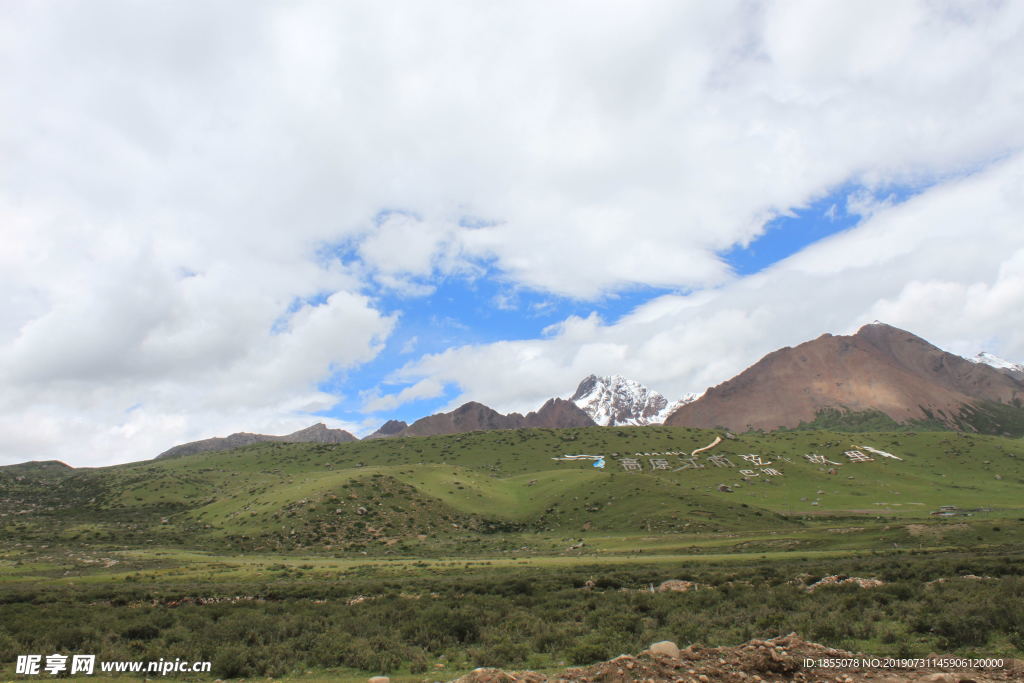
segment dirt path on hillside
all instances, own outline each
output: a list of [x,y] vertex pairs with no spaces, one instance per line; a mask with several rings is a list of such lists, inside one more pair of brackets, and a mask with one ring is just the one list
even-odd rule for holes
[[595,665],[567,669],[557,674],[542,674],[530,671],[507,672],[496,669],[478,669],[452,683],[621,683],[637,681],[685,683],[744,682],[751,683],[794,681],[809,683],[993,683],[997,681],[1024,681],[1024,660],[1002,660],[998,666],[971,666],[972,662],[948,662],[949,667],[933,666],[942,662],[893,662],[889,658],[860,655],[805,641],[795,634],[767,640],[754,640],[736,647],[704,648],[696,644],[680,651],[672,642],[659,643],[637,656],[623,655]]

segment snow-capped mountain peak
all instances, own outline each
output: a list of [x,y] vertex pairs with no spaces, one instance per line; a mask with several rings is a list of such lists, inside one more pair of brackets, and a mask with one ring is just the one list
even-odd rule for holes
[[987,365],[996,369],[1001,370],[1018,377],[1024,377],[1024,364],[1011,362],[997,356],[991,353],[982,351],[973,358],[967,359],[972,362]]
[[681,405],[696,399],[689,395],[671,404],[659,393],[648,388],[636,381],[618,375],[604,376],[590,375],[582,381],[570,400],[590,416],[596,424],[603,426],[660,424],[673,411]]

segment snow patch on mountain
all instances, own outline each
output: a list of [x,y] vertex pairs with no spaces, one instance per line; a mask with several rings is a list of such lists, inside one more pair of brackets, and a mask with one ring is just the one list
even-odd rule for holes
[[981,352],[974,357],[969,359],[972,362],[987,365],[997,369],[1010,371],[1012,373],[1020,373],[1024,374],[1024,364],[1008,361],[988,352]]
[[700,398],[703,394],[695,393],[687,393],[682,398],[667,405],[663,410],[659,412],[655,419],[651,420],[650,424],[660,424],[664,423],[665,419],[679,408],[685,405],[693,402]]
[[663,395],[646,387],[638,382],[616,375],[600,377],[595,375],[590,375],[582,381],[570,400],[591,417],[597,425],[606,426],[631,425],[637,426],[662,423],[669,414],[680,406],[695,400],[697,396],[689,394],[678,401],[670,404]]

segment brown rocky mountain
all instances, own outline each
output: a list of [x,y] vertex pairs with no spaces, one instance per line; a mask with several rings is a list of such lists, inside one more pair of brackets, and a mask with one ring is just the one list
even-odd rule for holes
[[850,411],[880,411],[898,422],[934,419],[954,428],[963,426],[961,417],[984,406],[995,404],[1019,407],[1024,395],[1024,382],[984,365],[947,353],[911,333],[879,322],[862,327],[856,334],[848,336],[825,335],[795,347],[774,351],[734,378],[708,390],[698,401],[680,407],[666,419],[665,425],[714,428],[719,426],[736,431],[798,426],[802,422],[812,422],[823,408]]
[[232,434],[227,437],[216,437],[174,446],[156,457],[156,459],[181,456],[204,452],[228,450],[259,442],[285,442],[330,444],[343,443],[357,440],[355,436],[344,430],[327,428],[324,423],[318,423],[288,435],[278,436],[240,432]]
[[[588,414],[571,401],[558,398],[551,398],[538,411],[528,413],[524,419],[523,427],[550,428],[565,428],[595,426],[596,424]],[[513,412],[510,417],[517,415]]]
[[364,440],[369,439],[384,438],[397,435],[408,426],[405,421],[391,419],[386,422],[377,430],[364,438]]
[[469,402],[448,413],[441,413],[422,418],[393,436],[428,436],[485,430],[529,428],[560,428],[594,426],[594,422],[588,415],[572,402],[562,399],[555,398],[549,400],[537,411],[528,413],[525,417],[518,413],[502,414],[478,402]]

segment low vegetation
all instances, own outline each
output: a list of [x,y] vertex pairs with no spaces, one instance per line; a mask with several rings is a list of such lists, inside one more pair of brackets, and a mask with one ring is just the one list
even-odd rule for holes
[[[729,437],[694,463],[681,454],[710,443],[716,432],[657,427],[504,431],[333,445],[263,443],[231,451],[82,471],[44,463],[0,469],[0,662],[10,665],[18,653],[92,653],[105,660],[187,659],[212,661],[218,677],[364,677],[382,672],[414,680],[450,678],[476,666],[548,669],[639,651],[655,640],[728,646],[790,632],[845,650],[909,656],[933,652],[1007,657],[1024,655],[1024,555],[1024,451],[1019,440],[945,432],[851,433],[803,430]],[[606,455],[606,469],[551,458],[578,453]],[[857,445],[891,454],[857,462],[844,455]],[[666,580],[690,582],[696,591],[657,591]],[[715,466],[708,455],[722,456],[733,466]]]
[[[299,676],[308,671],[340,675],[454,673],[478,666],[545,668],[598,661],[666,639],[685,644],[730,645],[795,631],[806,638],[849,650],[917,657],[932,652],[982,656],[1020,656],[1024,649],[1024,575],[1020,556],[919,553],[827,561],[735,561],[697,565],[648,565],[609,567],[581,562],[557,569],[450,566],[374,572],[354,571],[331,579],[300,569],[271,568],[260,581],[213,585],[138,572],[136,580],[63,587],[22,586],[4,592],[0,612],[0,662],[28,652],[90,652],[105,660],[176,658],[212,661],[219,677]],[[876,577],[883,585],[867,589],[848,583],[808,591],[806,586],[840,569],[848,575]],[[688,592],[650,591],[668,578],[695,581],[700,588]]]

